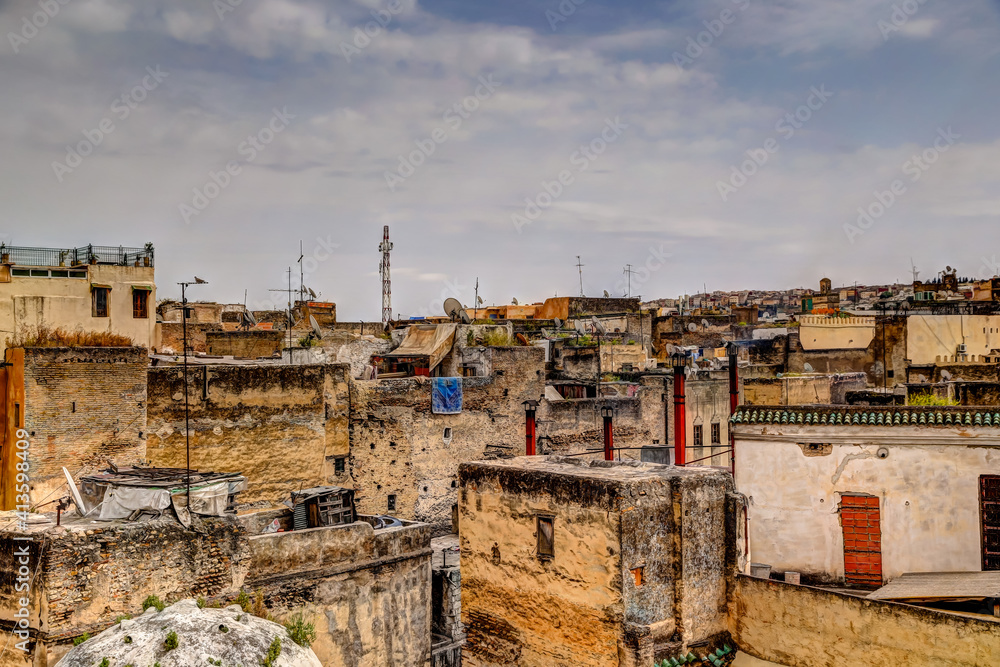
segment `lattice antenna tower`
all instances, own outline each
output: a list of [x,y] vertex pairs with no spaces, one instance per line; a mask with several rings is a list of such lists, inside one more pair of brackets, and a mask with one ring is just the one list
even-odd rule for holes
[[389,226],[385,224],[384,228],[383,239],[379,247],[382,257],[380,268],[380,273],[382,280],[382,321],[383,325],[387,324],[392,318],[391,297],[390,262],[390,252],[394,246],[389,239]]

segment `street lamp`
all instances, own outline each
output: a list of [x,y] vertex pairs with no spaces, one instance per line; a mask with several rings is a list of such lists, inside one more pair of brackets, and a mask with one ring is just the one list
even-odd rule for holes
[[182,288],[182,327],[183,349],[183,376],[185,411],[186,468],[186,485],[187,507],[189,515],[191,511],[190,494],[190,443],[188,373],[188,349],[186,327],[187,322],[186,289],[188,285],[208,284],[206,281],[195,276],[193,281],[182,282],[178,283]]
[[537,400],[527,400],[522,403],[525,409],[526,447],[526,456],[532,456],[536,455],[536,410],[539,403]]

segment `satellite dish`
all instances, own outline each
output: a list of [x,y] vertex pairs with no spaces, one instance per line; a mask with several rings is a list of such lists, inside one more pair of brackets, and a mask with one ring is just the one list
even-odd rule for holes
[[606,330],[602,323],[595,317],[592,317],[592,322],[595,332],[602,335],[606,333]]
[[512,298],[512,304],[516,306],[517,305],[519,305],[517,300],[516,298]]
[[606,290],[603,291],[603,295],[605,298],[609,298],[610,296],[609,292]]
[[310,288],[306,288],[307,291],[311,298],[315,300],[317,296],[316,292]]
[[446,315],[454,321],[461,319],[460,313],[465,311],[464,309],[459,301],[454,298],[449,298],[444,301],[443,307]]
[[467,325],[472,323],[472,320],[464,308],[460,312],[459,317],[462,323]]
[[918,382],[921,383],[927,383],[927,378],[926,376],[921,374],[918,378]]
[[477,296],[477,305],[481,305],[484,303],[482,297]]
[[708,319],[702,319],[701,323],[703,328],[705,329],[709,328],[710,324],[707,320]]
[[950,381],[952,379],[952,375],[949,371],[945,370],[941,370],[941,375],[942,379],[946,381]]
[[687,325],[687,327],[688,331],[693,333],[697,331],[697,325],[692,322]]
[[313,334],[317,340],[322,339],[323,333],[317,321],[314,316],[310,315],[309,319]]
[[71,475],[64,466],[62,469],[67,480],[71,496],[76,506],[78,514],[82,517],[84,514],[85,510],[82,497]]
[[557,318],[553,318],[554,327],[557,329],[561,329],[563,325],[563,323],[561,319]]
[[804,367],[804,371],[807,373],[813,373],[814,369],[811,364],[805,362]]
[[242,316],[244,326],[248,328],[252,327],[256,327],[258,323],[255,317],[252,312],[248,310],[244,310]]

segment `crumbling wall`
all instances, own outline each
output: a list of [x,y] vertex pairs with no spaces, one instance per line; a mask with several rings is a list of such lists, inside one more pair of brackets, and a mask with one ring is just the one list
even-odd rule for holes
[[144,348],[27,348],[24,355],[24,427],[29,433],[32,498],[36,503],[48,497],[65,483],[64,466],[75,476],[92,472],[112,461],[118,464],[135,464],[146,457],[146,379],[148,355]]
[[[489,348],[493,375],[481,378],[463,378],[463,412],[457,415],[440,415],[431,413],[431,386],[427,378],[411,378],[352,382],[351,399],[351,475],[359,492],[359,511],[372,514],[385,514],[432,523],[440,530],[450,532],[452,508],[455,503],[458,465],[464,461],[477,460],[496,453],[524,454],[525,441],[523,401],[537,400],[544,394],[543,349],[532,347]],[[390,495],[393,499],[395,509],[390,509]]]
[[224,355],[247,358],[271,357],[282,350],[287,344],[286,338],[281,331],[251,329],[244,331],[209,331],[205,333],[207,353],[211,355]]
[[[159,333],[158,337],[159,347],[154,351],[165,354],[183,354],[183,322],[159,322],[157,326]],[[226,329],[221,322],[210,322],[206,323],[189,321],[187,325],[187,343],[189,352],[207,352],[207,335],[211,332],[221,332]]]
[[[191,466],[196,469],[243,473],[250,483],[239,499],[243,502],[285,500],[291,490],[323,484],[350,485],[347,474],[335,474],[335,459],[349,455],[348,412],[349,408],[348,367],[340,364],[299,366],[275,365],[227,365],[205,366],[189,370],[188,384],[191,424]],[[149,441],[146,453],[154,466],[185,467],[183,370],[178,367],[149,369]]]

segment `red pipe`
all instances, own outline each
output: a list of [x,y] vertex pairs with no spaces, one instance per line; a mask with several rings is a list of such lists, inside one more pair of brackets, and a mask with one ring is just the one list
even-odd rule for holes
[[613,430],[611,416],[603,416],[604,436],[604,455],[606,461],[612,461],[614,457]]
[[685,367],[674,365],[674,441],[675,465],[682,466],[686,464],[686,421],[685,398]]
[[535,411],[528,411],[526,414],[526,456],[532,456],[536,455],[536,426]]
[[[730,416],[732,417],[737,410],[739,398],[739,387],[737,350],[735,344],[731,344],[729,351],[729,374],[730,396]],[[731,420],[728,428],[729,432],[731,465],[732,476],[735,478],[736,455],[735,448],[735,435]]]

